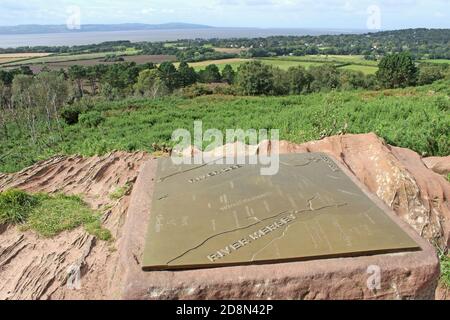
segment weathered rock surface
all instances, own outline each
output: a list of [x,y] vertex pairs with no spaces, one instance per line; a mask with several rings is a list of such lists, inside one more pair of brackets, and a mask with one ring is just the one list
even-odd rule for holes
[[[113,200],[108,196],[119,187],[135,181],[143,165],[153,157],[144,153],[115,152],[102,157],[57,157],[39,163],[16,174],[0,175],[0,190],[16,187],[32,192],[61,192],[81,195],[93,208],[102,210],[106,227],[112,231],[115,240],[112,244],[94,240],[80,228],[60,235],[52,239],[45,239],[29,231],[23,232],[14,227],[0,226],[0,299],[98,299],[123,297],[122,284],[129,279],[131,270],[125,271],[118,266],[127,264],[136,271],[139,267],[141,252],[139,247],[133,248],[131,256],[122,254],[125,248],[132,248],[133,244],[128,236],[133,231],[136,243],[145,237],[145,227],[142,221],[134,219],[132,210],[128,211],[130,194],[119,200]],[[286,265],[282,272],[278,264],[265,271],[258,266],[245,267],[256,276],[251,279],[243,280],[244,267],[227,268],[214,280],[217,284],[215,294],[211,294],[207,285],[211,283],[206,275],[195,274],[195,288],[190,286],[175,273],[163,273],[161,277],[151,276],[153,286],[147,288],[147,298],[224,298],[271,298],[276,297],[316,299],[328,298],[428,298],[432,296],[438,274],[436,260],[429,251],[420,262],[401,254],[380,260],[372,257],[354,266],[353,271],[344,274],[333,266],[337,263],[344,267],[346,263],[337,259],[324,260],[319,264],[310,262],[302,270],[303,280],[298,282],[299,273],[295,264]],[[448,172],[448,158],[433,158],[423,159],[412,151],[387,145],[374,134],[331,136],[323,140],[298,145],[286,142],[280,143],[280,152],[324,152],[333,156],[373,193],[396,212],[399,217],[413,227],[423,238],[440,247],[448,246],[450,235],[450,183],[441,175]],[[368,262],[379,264],[392,281],[382,284],[387,288],[384,293],[365,291],[364,287],[352,288],[350,284],[340,281],[343,275],[359,282],[367,278],[366,267]],[[81,268],[81,289],[74,290],[66,286],[73,269]],[[257,147],[248,147],[246,153],[265,152],[272,146],[266,142]],[[412,266],[414,273],[400,268],[404,262]],[[194,279],[194,271],[188,271],[188,279]],[[266,281],[275,275],[274,282]]]
[[[113,274],[116,262],[115,244],[96,240],[81,228],[69,232],[65,232],[51,239],[44,238],[32,232],[20,232],[17,227],[0,227],[0,300],[9,299],[103,299],[109,296],[108,287]],[[131,154],[123,152],[117,152],[101,157],[83,158],[79,156],[67,157],[56,157],[39,163],[18,173],[9,175],[0,175],[0,191],[11,188],[18,188],[32,192],[61,192],[80,195],[95,209],[102,210],[105,227],[111,231],[115,239],[120,238],[122,225],[128,208],[129,194],[119,200],[113,200],[108,196],[118,188],[135,181],[140,167],[149,157],[146,153]],[[81,277],[79,290],[75,290],[78,284],[76,280],[78,270]]]
[[448,157],[430,157],[422,159],[425,165],[430,169],[437,173],[442,175],[446,175],[450,173],[450,156],[446,156]]

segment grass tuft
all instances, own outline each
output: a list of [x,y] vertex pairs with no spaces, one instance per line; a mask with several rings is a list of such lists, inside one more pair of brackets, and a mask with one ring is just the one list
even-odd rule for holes
[[38,205],[38,199],[20,190],[12,189],[7,191],[0,193],[0,224],[17,224],[25,222],[34,208]]
[[443,254],[440,256],[441,272],[441,282],[445,287],[450,289],[450,257],[447,255]]
[[109,195],[110,199],[114,200],[118,200],[127,195],[131,192],[133,184],[131,183],[126,183],[124,186],[120,187],[119,187],[113,192]]
[[99,214],[88,207],[80,197],[60,194],[52,196],[47,194],[36,194],[32,195],[19,190],[11,190],[0,193],[0,224],[22,224],[22,230],[32,229],[44,237],[53,237],[64,231],[74,229],[83,225],[87,232],[102,240],[111,240],[111,233],[106,229],[102,227]]

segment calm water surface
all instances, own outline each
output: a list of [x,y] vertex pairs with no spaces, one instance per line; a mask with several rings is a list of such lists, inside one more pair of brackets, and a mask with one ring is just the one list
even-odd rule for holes
[[202,38],[206,39],[217,38],[242,38],[247,37],[251,38],[258,37],[264,37],[280,35],[291,35],[295,36],[349,33],[362,33],[362,31],[350,30],[300,29],[267,29],[245,28],[211,28],[207,29],[182,29],[160,30],[126,31],[98,32],[87,32],[44,34],[18,35],[0,35],[0,47],[3,48],[27,46],[43,46],[82,45],[98,43],[106,41],[129,40],[133,42],[148,41],[170,41],[182,39],[191,39]]

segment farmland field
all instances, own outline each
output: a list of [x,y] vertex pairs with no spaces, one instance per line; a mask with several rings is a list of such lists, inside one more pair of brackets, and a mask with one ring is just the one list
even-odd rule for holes
[[426,60],[422,60],[425,62],[431,63],[446,64],[450,64],[450,59],[428,59]]
[[321,62],[297,61],[299,60],[284,59],[284,57],[279,57],[281,58],[266,58],[258,59],[264,63],[271,65],[275,67],[279,67],[280,69],[285,70],[289,69],[291,67],[296,67],[301,66],[305,68],[308,68],[312,66],[318,66],[322,64]]
[[315,61],[319,62],[338,63],[348,63],[360,65],[374,66],[375,67],[378,65],[378,61],[364,60],[364,56],[358,55],[305,55],[307,56],[295,57],[285,57],[288,59],[299,61]]
[[[247,61],[249,61],[252,59],[231,58],[230,59],[212,60],[210,60],[198,62],[189,63],[189,66],[193,67],[196,71],[202,70],[206,68],[206,66],[210,65],[211,64],[216,64],[219,68],[221,70],[228,64],[232,66],[235,71],[238,67],[238,66]],[[178,67],[179,63],[176,63],[175,66]]]
[[223,53],[238,54],[239,54],[244,51],[245,51],[249,50],[245,48],[219,48],[217,47],[213,49],[215,50],[215,51]]
[[325,63],[331,63],[344,69],[360,71],[366,74],[373,74],[378,70],[376,61],[364,61],[362,56],[328,56],[328,59],[324,58],[327,56],[306,56],[302,57],[286,56],[280,57],[272,57],[248,59],[237,58],[218,60],[211,60],[193,63],[188,64],[198,71],[203,69],[210,64],[215,64],[222,70],[225,65],[229,64],[236,70],[238,66],[247,61],[254,60],[259,60],[265,63],[284,70],[294,67],[301,66],[305,68],[308,68],[312,66],[319,66]]
[[28,60],[23,60],[13,63],[8,64],[7,66],[14,66],[34,64],[49,63],[65,62],[89,60],[96,59],[100,59],[104,58],[108,55],[115,55],[119,56],[124,55],[132,55],[136,54],[136,51],[125,50],[127,51],[115,52],[89,53],[79,54],[68,54],[50,55],[38,57],[33,57]]
[[[52,62],[42,63],[36,64],[38,63],[30,64],[28,65],[34,73],[39,73],[45,66],[51,70],[55,70],[66,69],[74,65],[88,66],[92,66],[100,64],[112,64],[115,62],[105,62],[100,58],[95,59],[91,59],[70,61]],[[168,55],[135,55],[131,56],[124,56],[124,61],[129,62],[135,62],[138,64],[150,63],[151,62],[157,64],[161,63],[165,61],[175,61],[177,57]]]
[[0,54],[0,64],[4,64],[13,62],[18,61],[20,61],[28,59],[43,57],[49,56],[49,54],[47,53],[15,53],[11,54]]
[[193,67],[197,71],[205,69],[208,65],[212,64],[216,64],[221,71],[227,64],[232,66],[235,71],[238,67],[245,62],[253,60],[258,60],[266,64],[285,70],[289,69],[291,67],[302,66],[308,68],[311,66],[317,66],[321,64],[320,62],[314,62],[287,60],[275,58],[263,58],[253,59],[231,58],[233,59],[211,60],[204,61],[200,62],[190,63],[188,64]]
[[373,66],[355,65],[354,64],[350,65],[347,65],[339,68],[343,69],[355,71],[359,71],[364,73],[365,74],[374,74],[377,72],[378,68]]

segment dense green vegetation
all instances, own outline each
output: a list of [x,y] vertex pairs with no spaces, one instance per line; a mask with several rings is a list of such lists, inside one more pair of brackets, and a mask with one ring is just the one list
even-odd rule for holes
[[[45,70],[34,76],[27,67],[0,71],[0,171],[15,171],[38,160],[58,153],[91,155],[116,149],[153,151],[152,144],[168,143],[173,130],[181,127],[190,128],[194,119],[204,119],[205,125],[216,128],[279,128],[283,139],[300,142],[344,132],[359,133],[373,131],[393,144],[403,146],[430,155],[449,155],[449,93],[450,65],[445,63],[418,62],[417,58],[446,58],[435,53],[448,46],[448,30],[434,30],[416,29],[372,34],[311,37],[271,37],[263,39],[193,40],[159,43],[108,42],[100,45],[33,49],[57,53],[61,55],[100,55],[112,63],[108,65],[73,65],[66,70],[54,71]],[[114,52],[143,52],[147,54],[175,54],[182,62],[176,65],[170,62],[141,64],[123,61]],[[239,55],[246,57],[259,56],[258,51],[263,58],[235,59],[236,64],[219,66],[202,61],[203,67],[195,69],[186,61],[199,61],[216,57],[222,58],[239,54],[215,51],[213,47],[233,49],[244,47]],[[402,88],[410,88],[394,91],[383,89]],[[266,96],[252,98],[242,96]]]
[[52,196],[45,194],[29,194],[22,191],[13,189],[0,193],[0,224],[21,224],[22,229],[30,229],[35,231],[45,237],[52,237],[66,230],[71,230],[83,225],[87,232],[102,240],[108,240],[112,238],[110,232],[102,227],[99,215],[90,209],[79,197],[62,195],[62,194]]
[[213,47],[228,48],[239,48],[248,49],[241,53],[242,57],[301,56],[321,54],[328,55],[363,55],[369,60],[375,60],[387,54],[408,51],[417,59],[450,59],[450,29],[409,29],[407,30],[385,31],[373,33],[312,36],[277,36],[262,38],[191,40],[179,40],[171,42],[145,42],[133,43],[129,41],[115,41],[89,45],[50,47],[28,47],[0,49],[0,53],[47,52],[57,54],[67,53],[76,54],[83,53],[116,52],[132,49],[146,54],[159,55],[164,54],[177,56],[178,60],[190,62],[237,57],[238,54],[219,52],[215,51]]
[[247,39],[223,39],[199,40],[195,43],[202,44],[208,43],[218,47],[251,48],[245,53],[249,57],[256,57],[290,55],[298,56],[322,54],[329,55],[362,55],[371,60],[376,60],[379,56],[406,51],[411,52],[415,58],[436,59],[441,58],[446,59],[450,58],[450,29],[407,29],[409,30],[386,31],[357,35],[353,34],[333,35],[311,36],[304,36],[300,37],[290,36],[283,37],[277,36],[265,38]]
[[397,88],[411,86],[416,84],[418,79],[418,73],[419,71],[414,61],[410,55],[406,53],[402,53],[398,54],[394,54],[385,56],[381,61],[379,65],[379,69],[377,72],[377,77],[379,82],[382,87],[387,88]]
[[281,97],[237,97],[221,95],[203,96],[192,99],[186,98],[179,94],[155,99],[141,98],[127,99],[115,102],[93,100],[86,98],[72,106],[73,114],[71,126],[64,121],[50,129],[44,116],[35,127],[36,140],[31,140],[28,131],[21,129],[13,122],[8,124],[9,137],[0,136],[0,172],[15,171],[56,154],[82,154],[88,156],[115,150],[140,150],[155,151],[155,145],[170,144],[172,132],[178,128],[193,129],[193,120],[204,120],[204,129],[215,128],[222,130],[229,128],[280,129],[280,138],[299,143],[341,133],[361,133],[374,132],[391,144],[408,148],[427,155],[450,155],[450,81],[442,80],[432,85],[412,88],[378,91],[336,91]]

